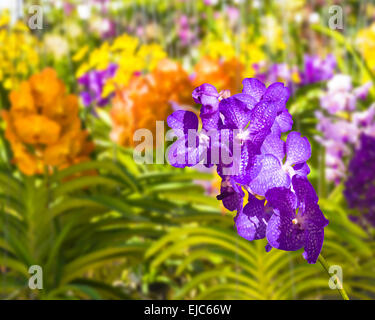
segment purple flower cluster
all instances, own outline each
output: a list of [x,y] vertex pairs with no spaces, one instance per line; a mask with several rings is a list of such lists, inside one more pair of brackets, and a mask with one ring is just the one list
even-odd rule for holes
[[[304,248],[303,256],[310,263],[316,263],[322,247],[324,236],[324,228],[328,223],[318,205],[318,198],[313,187],[306,177],[310,171],[307,162],[311,155],[311,148],[308,140],[297,132],[290,132],[284,142],[280,136],[292,128],[293,120],[285,106],[289,96],[289,90],[281,83],[274,83],[267,88],[263,83],[254,78],[243,79],[243,92],[232,96],[228,91],[218,92],[211,84],[204,84],[193,90],[193,98],[196,103],[201,105],[200,114],[202,129],[198,131],[199,119],[194,112],[179,110],[168,116],[168,124],[174,131],[178,139],[171,145],[168,156],[170,164],[177,167],[193,166],[202,163],[208,167],[215,165],[222,180],[220,193],[217,197],[229,211],[236,210],[235,224],[239,235],[248,240],[267,238],[268,242],[266,250],[273,248],[289,251],[293,251]],[[244,206],[245,192],[248,192],[248,203]]]
[[304,63],[303,70],[299,70],[297,66],[290,66],[285,63],[272,64],[264,73],[264,66],[260,63],[252,65],[256,73],[256,77],[260,80],[267,83],[272,83],[278,81],[286,82],[289,88],[298,87],[329,80],[333,77],[336,66],[336,60],[333,55],[329,55],[324,59],[323,59],[316,55],[304,55]]
[[[279,81],[286,82],[288,87],[290,88],[295,85],[298,78],[300,73],[297,66],[290,66],[286,63],[275,63],[271,65],[267,68],[265,67],[263,62],[259,63],[253,64],[253,68],[256,74],[256,78],[265,83],[273,83]],[[297,75],[297,79],[294,79],[293,75]]]
[[107,69],[98,71],[96,70],[89,71],[78,79],[79,84],[83,85],[83,90],[80,94],[84,106],[90,106],[94,105],[97,106],[104,106],[108,103],[111,96],[104,97],[102,96],[103,88],[107,80],[114,76],[118,67],[116,64],[110,64]]
[[360,223],[364,220],[375,227],[375,146],[375,137],[370,136],[365,134],[361,134],[360,139],[360,144],[349,164],[348,177],[345,186],[344,194],[348,202],[349,207],[358,210],[362,213],[361,217],[353,217],[353,220]]
[[353,89],[352,84],[351,77],[347,75],[337,74],[327,83],[328,90],[321,98],[320,102],[322,107],[326,110],[331,114],[334,114],[338,112],[350,112],[355,110],[357,101],[359,99],[366,100],[368,92],[373,83],[369,82],[360,87]]
[[178,32],[178,36],[182,45],[183,46],[187,46],[193,44],[197,44],[198,40],[198,36],[199,28],[198,26],[195,18],[191,18],[186,15],[181,15],[177,20]]
[[315,139],[326,148],[326,177],[328,181],[332,181],[338,184],[346,175],[346,167],[345,163],[351,153],[351,150],[358,144],[359,138],[362,133],[370,134],[375,131],[375,122],[374,124],[375,109],[374,105],[362,112],[355,111],[359,99],[365,100],[372,83],[370,82],[360,87],[352,89],[351,78],[348,76],[339,74],[334,76],[327,84],[328,88],[327,92],[321,97],[321,105],[324,112],[319,111],[315,113],[318,120],[317,129],[323,134]]
[[336,61],[335,57],[331,53],[324,59],[323,59],[316,55],[304,55],[304,70],[300,73],[301,81],[301,85],[305,85],[328,80],[332,78],[334,74],[334,70],[336,67]]

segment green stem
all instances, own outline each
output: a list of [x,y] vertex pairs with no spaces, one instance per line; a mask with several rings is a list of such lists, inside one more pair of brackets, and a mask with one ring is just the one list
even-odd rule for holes
[[[338,290],[343,300],[349,300],[349,298],[340,280],[336,274],[335,273],[336,280],[338,287],[337,291]],[[319,261],[322,266],[330,277],[332,276],[329,271],[330,266],[328,264],[324,257],[320,254],[318,258]]]

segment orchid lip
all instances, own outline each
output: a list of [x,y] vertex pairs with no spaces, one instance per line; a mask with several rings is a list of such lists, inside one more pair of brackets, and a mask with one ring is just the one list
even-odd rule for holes
[[199,143],[205,146],[208,146],[209,144],[210,139],[209,136],[201,132],[199,134]]
[[295,174],[295,171],[293,167],[287,164],[283,164],[285,165],[282,165],[282,170],[289,174],[290,178],[291,177]]
[[236,138],[242,142],[243,141],[249,140],[250,138],[250,131],[248,130],[241,130],[236,136]]
[[228,192],[224,192],[219,195],[216,196],[217,200],[222,200],[234,194],[234,192],[230,192],[226,191]]

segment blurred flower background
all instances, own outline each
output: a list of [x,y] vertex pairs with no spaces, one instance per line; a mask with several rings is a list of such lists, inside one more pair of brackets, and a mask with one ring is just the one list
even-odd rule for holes
[[[233,214],[222,208],[215,197],[221,186],[215,172],[203,167],[174,168],[166,164],[137,164],[133,158],[133,149],[141,142],[133,140],[136,129],[147,129],[156,134],[156,121],[165,121],[174,110],[200,111],[191,95],[194,88],[209,82],[219,90],[229,90],[231,95],[241,92],[243,78],[254,77],[268,84],[279,81],[289,87],[291,94],[287,106],[294,119],[293,128],[308,138],[312,146],[312,156],[309,161],[311,180],[319,196],[319,206],[330,222],[325,229],[325,240],[322,252],[330,264],[340,266],[343,271],[345,288],[352,299],[373,299],[375,295],[375,107],[374,103],[375,59],[375,5],[374,1],[272,0],[168,0],[70,0],[2,1],[0,8],[0,298],[5,299],[337,299],[339,294],[328,286],[327,276],[318,265],[305,264],[300,252],[273,251],[266,253],[264,240],[249,242],[238,236],[233,227]],[[28,288],[29,268],[32,264],[43,267],[43,290],[32,290]],[[330,21],[338,21],[340,13],[343,21],[342,29],[330,28]],[[170,142],[161,145],[153,139],[154,153],[168,147]]]

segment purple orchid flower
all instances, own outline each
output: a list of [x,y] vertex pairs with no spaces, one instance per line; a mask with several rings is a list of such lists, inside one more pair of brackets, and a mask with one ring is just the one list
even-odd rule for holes
[[[266,235],[268,242],[271,247],[287,251],[295,251],[304,248],[303,256],[309,264],[314,264],[317,260],[322,248],[324,237],[324,228],[328,225],[329,221],[325,218],[318,205],[318,198],[312,186],[306,178],[294,176],[292,182],[295,193],[286,188],[274,188],[266,192],[266,198],[270,205],[273,209],[273,213],[267,224]],[[295,212],[298,208],[298,213]]]
[[90,71],[85,74],[78,79],[79,84],[83,86],[84,90],[80,93],[83,104],[87,107],[93,104],[101,107],[107,105],[112,95],[106,97],[102,97],[103,88],[106,81],[114,76],[117,70],[118,66],[115,64],[110,64],[107,69],[99,71],[96,70]]
[[286,108],[286,103],[289,98],[290,94],[290,90],[281,83],[277,82],[272,84],[266,90],[266,86],[260,81],[254,78],[247,78],[243,80],[243,89],[242,93],[247,94],[251,96],[258,102],[262,100],[273,103],[276,107],[276,117],[271,128],[271,132],[277,135],[287,131],[291,130],[293,123],[292,117]]
[[169,163],[174,166],[181,168],[194,166],[200,162],[200,157],[199,138],[196,134],[198,131],[199,120],[195,113],[191,111],[179,110],[172,113],[167,119],[168,126],[172,128],[178,139],[174,142],[170,148],[168,156]]
[[356,222],[360,223],[366,222],[375,227],[375,187],[373,182],[375,181],[375,137],[364,134],[361,134],[360,139],[360,144],[350,162],[348,170],[349,172],[348,177],[345,183],[345,187],[344,194],[350,208],[359,210],[360,212],[364,213],[363,216],[353,218]]
[[325,147],[326,155],[326,179],[338,185],[346,176],[348,171],[346,163],[353,150],[357,147],[361,134],[372,135],[375,129],[374,121],[375,107],[371,106],[367,109],[363,111],[354,111],[357,107],[357,103],[359,99],[366,99],[369,91],[372,86],[372,82],[368,82],[361,86],[353,89],[351,76],[342,74],[336,74],[327,84],[328,89],[321,99],[321,105],[324,112],[316,112],[316,116],[318,120],[317,128],[323,135],[314,137],[321,145]]
[[[300,133],[296,132],[290,132],[285,143],[277,135],[269,135],[265,140],[262,146],[262,154],[257,158],[261,163],[261,169],[256,178],[252,180],[249,184],[250,189],[255,193],[264,197],[268,189],[276,187],[282,187],[289,188],[293,175],[300,175],[306,177],[310,171],[306,161],[311,157],[311,147],[307,137],[301,137]],[[282,161],[286,156],[285,162]]]
[[[291,130],[294,121],[285,106],[291,92],[281,83],[274,83],[267,87],[257,79],[243,79],[243,92],[230,97],[227,91],[218,93],[215,87],[209,84],[204,84],[193,90],[193,98],[196,103],[201,104],[200,117],[203,129],[197,133],[199,122],[198,116],[194,112],[178,110],[168,117],[168,125],[174,130],[178,140],[171,146],[168,156],[171,164],[177,167],[194,166],[204,159],[206,167],[216,164],[218,173],[222,179],[220,193],[217,197],[229,211],[237,211],[234,220],[238,235],[250,241],[267,237],[269,244],[265,247],[268,252],[272,247],[284,250],[298,250],[304,247],[305,251],[303,255],[309,263],[315,263],[320,253],[324,236],[324,228],[328,223],[319,208],[316,193],[306,178],[310,171],[307,162],[311,155],[311,147],[309,141],[298,132],[290,132],[285,142],[281,138],[282,133]],[[243,207],[244,189],[249,193],[248,203]],[[230,155],[230,161],[226,162],[222,155],[222,151]],[[217,157],[210,156],[212,151],[216,151]],[[196,134],[191,137],[188,132],[192,130]],[[215,135],[207,134],[207,131],[214,131]],[[178,157],[180,161],[172,161]]]
[[236,216],[234,220],[237,231],[238,234],[245,239],[251,241],[265,238],[266,234],[266,230],[268,222],[271,217],[273,213],[273,209],[267,204],[265,206],[265,199],[262,200],[258,199],[253,195],[249,193],[248,203],[245,206]]
[[[234,158],[231,165],[235,167],[235,172],[237,173],[234,177],[235,181],[242,184],[248,184],[259,172],[260,167],[256,164],[256,158],[265,139],[273,130],[278,132],[285,131],[285,126],[291,124],[286,120],[285,105],[289,97],[289,90],[281,83],[275,83],[266,88],[264,84],[255,78],[243,80],[243,89],[241,94],[237,94],[221,101],[219,105],[219,109],[225,120],[221,129],[229,129],[233,139],[237,144],[241,146],[240,156]],[[219,166],[218,170],[220,175],[221,166]],[[233,146],[231,148],[233,152]]]
[[326,81],[332,78],[334,74],[334,71],[336,67],[336,61],[335,57],[330,53],[325,59],[321,59],[318,55],[304,55],[304,71],[300,73],[301,81],[301,85],[306,85],[311,84],[322,81]]
[[235,183],[234,179],[232,177],[228,176],[224,176],[222,179],[220,191],[220,195],[217,196],[217,199],[222,201],[225,208],[231,211],[237,210],[237,212],[241,212],[242,210],[244,193],[239,185]]
[[206,130],[217,129],[221,121],[219,114],[219,101],[220,95],[215,87],[209,84],[203,84],[193,90],[192,96],[194,100],[197,104],[201,104],[202,106],[200,110],[200,116],[202,123],[202,127]]
[[328,221],[322,213],[317,203],[318,199],[314,189],[305,177],[293,176],[292,181],[294,192],[285,187],[273,188],[266,192],[267,205],[264,199],[260,200],[249,193],[249,200],[245,207],[237,215],[235,219],[235,224],[239,235],[244,238],[250,241],[260,239],[267,238],[268,242],[266,249],[268,252],[271,248],[275,248],[287,251],[295,251],[304,247],[305,249],[303,256],[309,263],[315,263],[321,251],[324,237],[324,227],[328,225]]
[[[219,130],[223,124],[220,117],[219,106],[219,99],[229,96],[227,92],[218,93],[215,87],[209,84],[203,84],[193,90],[192,97],[197,104],[201,104],[200,117],[202,124],[202,130],[198,132],[199,119],[193,112],[180,110],[176,111],[169,116],[167,120],[168,125],[173,129],[178,139],[171,148],[169,154],[169,162],[174,166],[178,167],[193,166],[202,161],[206,167],[210,167],[214,164],[218,164],[218,158],[220,155],[220,150],[223,148],[222,143],[223,136]],[[212,154],[218,155],[212,160]]]

